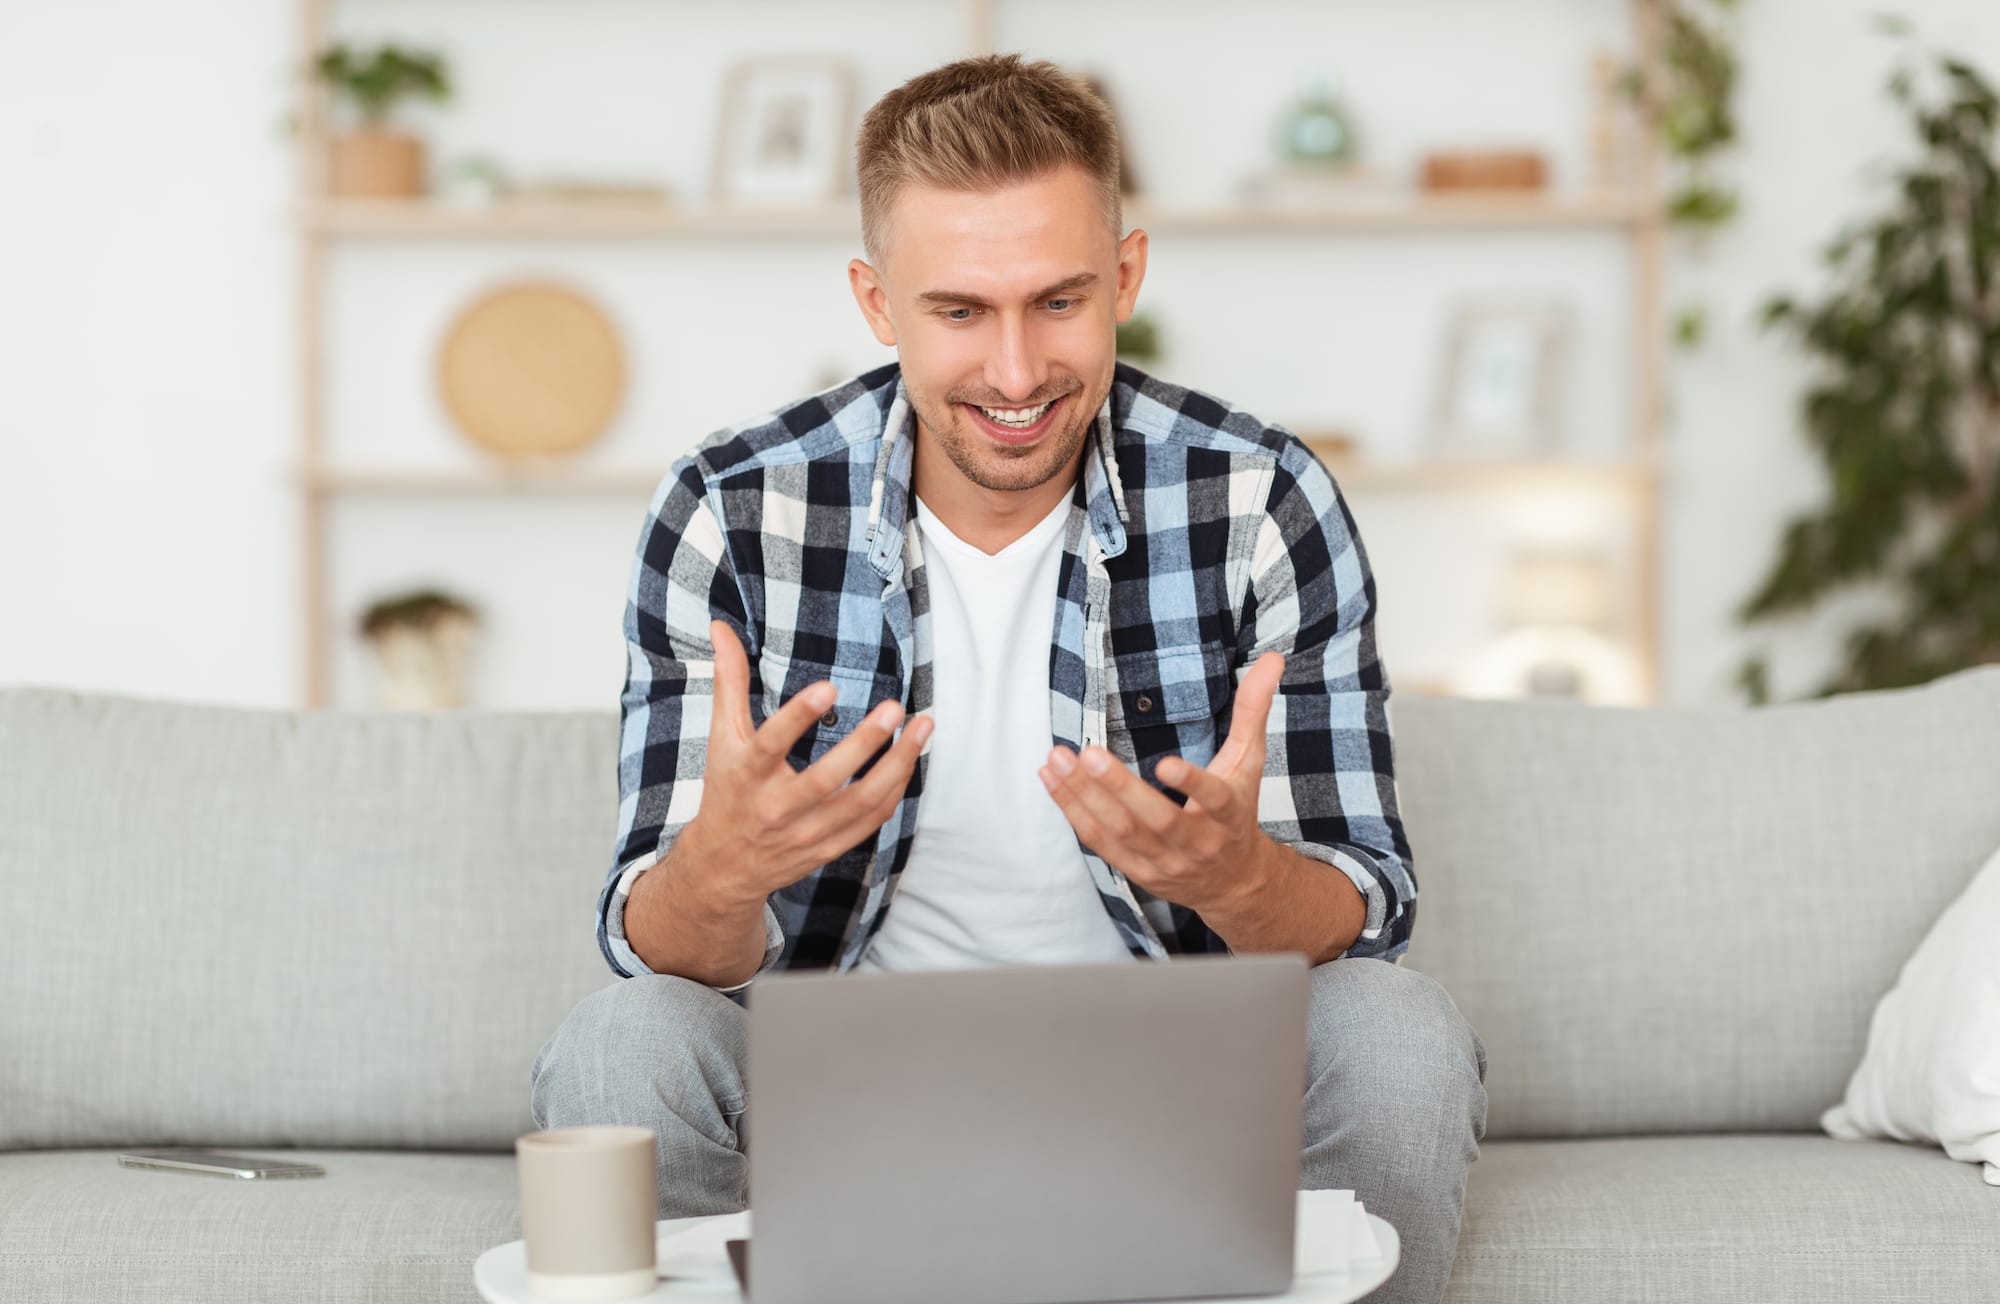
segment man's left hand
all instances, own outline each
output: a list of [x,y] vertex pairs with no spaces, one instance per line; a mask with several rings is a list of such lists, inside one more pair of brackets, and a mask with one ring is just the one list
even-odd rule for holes
[[1227,740],[1204,769],[1175,755],[1161,759],[1154,773],[1162,784],[1186,795],[1186,805],[1177,805],[1140,778],[1102,746],[1088,746],[1078,755],[1063,747],[1054,748],[1038,774],[1083,843],[1153,895],[1197,911],[1254,892],[1269,861],[1265,853],[1276,845],[1262,832],[1257,819],[1258,796],[1266,757],[1266,725],[1284,666],[1284,656],[1274,651],[1260,657],[1239,683]]

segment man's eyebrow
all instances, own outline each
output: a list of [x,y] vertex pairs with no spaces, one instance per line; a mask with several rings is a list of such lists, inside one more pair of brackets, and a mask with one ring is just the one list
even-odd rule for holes
[[[964,292],[941,290],[932,290],[920,293],[917,297],[919,303],[955,304],[991,308],[992,304],[979,296]],[[1030,296],[1029,301],[1033,302],[1069,290],[1081,288],[1094,283],[1097,279],[1096,273],[1086,272],[1073,275]]]

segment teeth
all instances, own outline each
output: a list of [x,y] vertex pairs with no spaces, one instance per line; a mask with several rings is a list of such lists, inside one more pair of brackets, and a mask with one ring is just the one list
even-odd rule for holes
[[979,410],[989,418],[999,424],[1021,427],[1031,426],[1044,414],[1053,401],[1033,408],[1019,409],[1003,409],[980,406]]

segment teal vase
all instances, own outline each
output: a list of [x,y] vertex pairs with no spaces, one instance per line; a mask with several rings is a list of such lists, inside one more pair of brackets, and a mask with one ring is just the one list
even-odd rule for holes
[[1333,78],[1323,71],[1315,71],[1301,78],[1298,96],[1280,122],[1279,149],[1281,157],[1292,163],[1308,166],[1334,167],[1351,162],[1356,156],[1356,138],[1352,116],[1337,95]]

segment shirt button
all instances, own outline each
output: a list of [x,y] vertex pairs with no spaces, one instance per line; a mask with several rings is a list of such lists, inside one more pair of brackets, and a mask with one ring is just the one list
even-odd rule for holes
[[830,728],[837,726],[839,719],[837,708],[829,708],[820,719],[820,724],[825,727]]
[[1138,711],[1143,713],[1150,712],[1153,708],[1154,703],[1150,696],[1144,695],[1139,695],[1136,700],[1135,705]]

